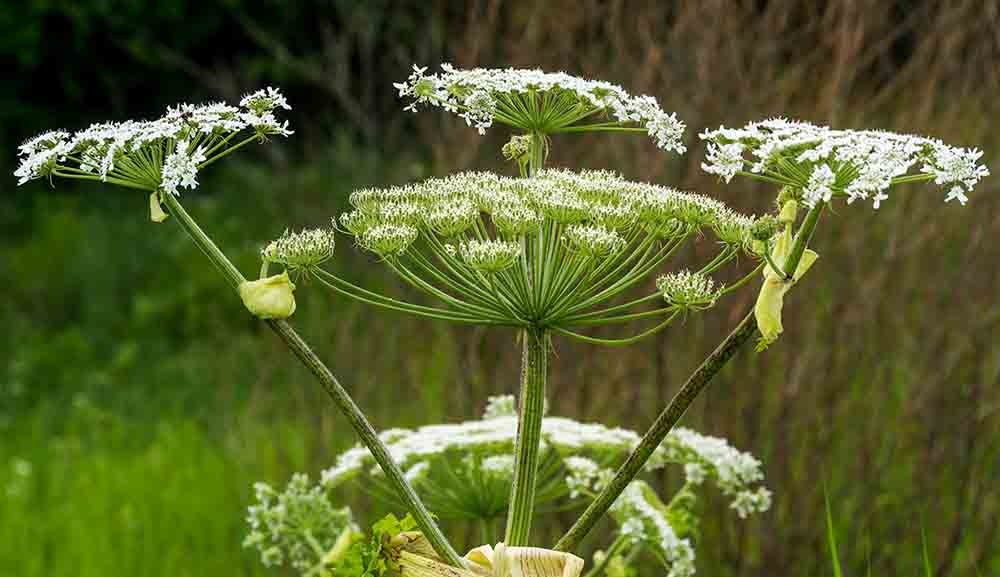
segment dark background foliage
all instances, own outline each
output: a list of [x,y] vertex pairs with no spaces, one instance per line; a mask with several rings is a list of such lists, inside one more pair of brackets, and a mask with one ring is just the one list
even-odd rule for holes
[[[597,136],[553,141],[553,164],[615,168],[630,177],[701,190],[746,211],[765,211],[773,192],[744,182],[723,186],[700,171],[699,130],[782,114],[843,127],[871,127],[930,134],[955,144],[981,147],[995,172],[1000,71],[1000,3],[993,0],[772,2],[754,1],[356,2],[27,0],[0,6],[0,60],[8,74],[0,92],[0,165],[13,172],[15,146],[27,136],[57,126],[75,129],[95,121],[155,116],[172,102],[229,99],[271,83],[288,93],[296,134],[211,170],[183,201],[246,272],[257,269],[256,249],[285,228],[321,224],[341,210],[352,187],[408,180],[473,167],[501,169],[502,129],[483,137],[443,113],[404,114],[391,83],[406,77],[410,64],[539,67],[616,81],[632,92],[653,94],[688,122],[690,152],[682,158],[657,152],[646,139]],[[225,292],[223,282],[174,226],[147,223],[144,198],[118,189],[36,181],[18,189],[10,176],[0,205],[0,448],[0,574],[32,576],[263,574],[252,554],[240,551],[243,512],[254,479],[283,483],[293,470],[317,472],[354,441],[345,423],[274,339]],[[941,203],[943,193],[929,187],[900,188],[878,213],[862,205],[841,206],[823,222],[815,243],[822,260],[788,299],[785,336],[764,354],[741,353],[685,418],[683,423],[761,456],[776,501],[771,513],[740,523],[715,494],[707,499],[698,571],[704,575],[830,575],[824,540],[822,487],[826,483],[848,574],[916,575],[924,530],[936,576],[999,573],[1000,333],[997,184],[991,176],[965,209]],[[380,428],[473,417],[488,395],[514,390],[517,350],[508,332],[438,325],[369,309],[305,286],[296,320]],[[550,395],[555,413],[643,430],[683,379],[753,302],[752,288],[650,341],[619,351],[559,342]],[[341,273],[392,293],[406,293],[379,265],[344,242],[333,265]],[[550,518],[538,538],[551,539],[572,517]],[[372,504],[360,493],[344,495],[365,518]],[[473,545],[463,527],[452,527],[456,540]],[[656,481],[669,490],[677,478],[670,472]]]

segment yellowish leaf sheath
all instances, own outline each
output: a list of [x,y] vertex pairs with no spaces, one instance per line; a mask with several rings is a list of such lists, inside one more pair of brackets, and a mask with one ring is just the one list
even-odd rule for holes
[[159,193],[155,190],[149,197],[150,220],[155,223],[160,223],[166,220],[169,216],[169,214],[163,210],[159,197]]
[[249,311],[256,316],[263,319],[281,319],[290,317],[295,311],[296,305],[293,293],[295,286],[288,277],[287,271],[279,274],[253,281],[242,282],[239,287],[239,292],[244,304]]

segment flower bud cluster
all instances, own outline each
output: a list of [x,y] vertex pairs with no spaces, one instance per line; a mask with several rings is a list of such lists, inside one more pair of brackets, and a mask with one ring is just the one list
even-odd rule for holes
[[[350,201],[354,210],[340,216],[340,225],[359,240],[359,245],[383,256],[401,254],[421,233],[438,237],[444,244],[466,240],[463,235],[475,230],[476,235],[467,240],[482,240],[481,231],[494,231],[498,240],[511,241],[536,234],[545,226],[561,227],[561,236],[569,249],[594,259],[606,256],[624,249],[631,234],[642,233],[661,238],[670,238],[700,228],[712,228],[726,244],[742,249],[748,248],[757,219],[736,213],[715,199],[654,184],[631,182],[610,171],[574,171],[556,169],[542,171],[534,177],[514,178],[481,172],[469,172],[386,189],[362,189],[350,194]],[[392,241],[373,242],[374,238],[383,239],[390,230]],[[514,246],[495,244],[494,248]]]
[[[648,96],[632,96],[619,86],[606,82],[583,79],[563,73],[546,73],[540,70],[502,69],[457,69],[449,64],[443,64],[441,73],[426,75],[426,68],[414,65],[412,74],[403,82],[394,84],[401,97],[411,100],[405,109],[415,111],[422,105],[435,106],[457,114],[482,134],[497,120],[530,131],[548,133],[573,125],[580,126],[580,121],[592,116],[610,117],[619,126],[643,127],[659,148],[683,154],[686,149],[683,140],[685,125],[675,114],[664,112],[655,98]],[[519,151],[511,148],[504,151],[509,158],[519,157]],[[520,106],[528,99],[544,96],[529,106]]]
[[875,130],[839,130],[778,118],[750,124],[741,129],[721,128],[703,133],[699,136],[709,144],[702,168],[728,182],[739,172],[746,171],[763,176],[776,177],[802,190],[802,201],[808,206],[830,201],[834,196],[845,196],[848,203],[861,199],[871,199],[876,210],[887,197],[887,192],[897,179],[913,172],[949,189],[945,201],[958,200],[962,205],[968,201],[966,194],[990,171],[978,162],[983,154],[981,150],[950,146],[937,139]]
[[699,310],[711,307],[721,294],[722,288],[717,288],[713,279],[708,276],[686,270],[670,273],[659,277],[656,282],[657,289],[662,293],[666,302],[684,309],[690,309]]
[[318,266],[333,256],[335,245],[335,237],[333,228],[325,229],[320,228],[296,232],[285,231],[282,236],[271,242],[261,250],[261,259],[268,263],[280,264],[291,270],[307,269]]
[[515,241],[491,240],[471,240],[462,242],[457,250],[461,257],[471,268],[484,272],[498,272],[512,266],[517,260],[521,254],[521,245]]

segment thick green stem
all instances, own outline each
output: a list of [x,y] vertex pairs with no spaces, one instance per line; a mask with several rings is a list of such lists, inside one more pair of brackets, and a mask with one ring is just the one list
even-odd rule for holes
[[543,168],[545,156],[545,135],[538,133],[532,133],[529,151],[529,176],[534,176]]
[[[649,458],[689,407],[711,380],[747,341],[755,334],[757,326],[753,311],[751,311],[689,378],[658,417],[612,479],[569,530],[553,548],[558,551],[571,551],[576,548],[597,522],[610,508],[627,486],[638,475]],[[794,273],[817,224],[823,205],[819,204],[808,212],[796,236],[785,266],[785,270],[789,277]]]
[[526,329],[522,334],[523,348],[519,415],[516,439],[513,481],[504,541],[507,546],[527,546],[533,513],[542,420],[544,411],[548,348],[546,332]]
[[[425,536],[442,559],[458,568],[464,565],[411,486],[364,414],[332,373],[291,326],[285,320],[273,319],[265,321],[292,352],[319,381],[321,385],[348,420],[385,474],[389,483],[407,506]],[[162,198],[170,212],[199,248],[216,266],[235,290],[246,280],[239,271],[185,210],[173,195],[165,194]]]

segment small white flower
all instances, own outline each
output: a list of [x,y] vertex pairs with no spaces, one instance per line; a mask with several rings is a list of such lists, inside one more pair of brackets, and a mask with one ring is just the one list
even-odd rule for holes
[[198,164],[206,160],[204,147],[200,146],[193,151],[189,151],[190,145],[188,141],[181,141],[176,144],[175,150],[165,159],[161,175],[161,188],[164,192],[178,196],[180,187],[192,189],[198,186],[197,178]]
[[702,169],[707,173],[719,175],[727,184],[743,167],[745,162],[742,156],[744,145],[738,142],[720,145],[713,142],[709,142],[706,153],[706,161],[701,164]]
[[968,198],[965,194],[961,186],[956,185],[950,189],[946,197],[946,202],[950,202],[952,200],[958,200],[959,203],[964,206],[968,202]]
[[292,110],[285,98],[279,89],[272,87],[268,87],[246,95],[240,100],[240,107],[259,113],[272,111],[279,108],[286,110]]
[[707,475],[705,468],[701,463],[687,463],[684,468],[686,481],[694,485],[699,485],[703,483]]
[[516,416],[516,412],[515,399],[513,395],[503,395],[499,396],[492,396],[488,397],[487,405],[482,419],[487,420],[502,417],[507,417]]
[[485,472],[499,476],[505,476],[509,477],[513,475],[514,459],[513,455],[506,454],[504,455],[493,455],[482,460],[481,465],[481,469]]
[[810,177],[807,185],[803,190],[803,203],[810,207],[810,208],[821,202],[829,202],[832,198],[833,192],[832,188],[836,180],[836,175],[832,169],[826,164],[822,164],[815,167]]

